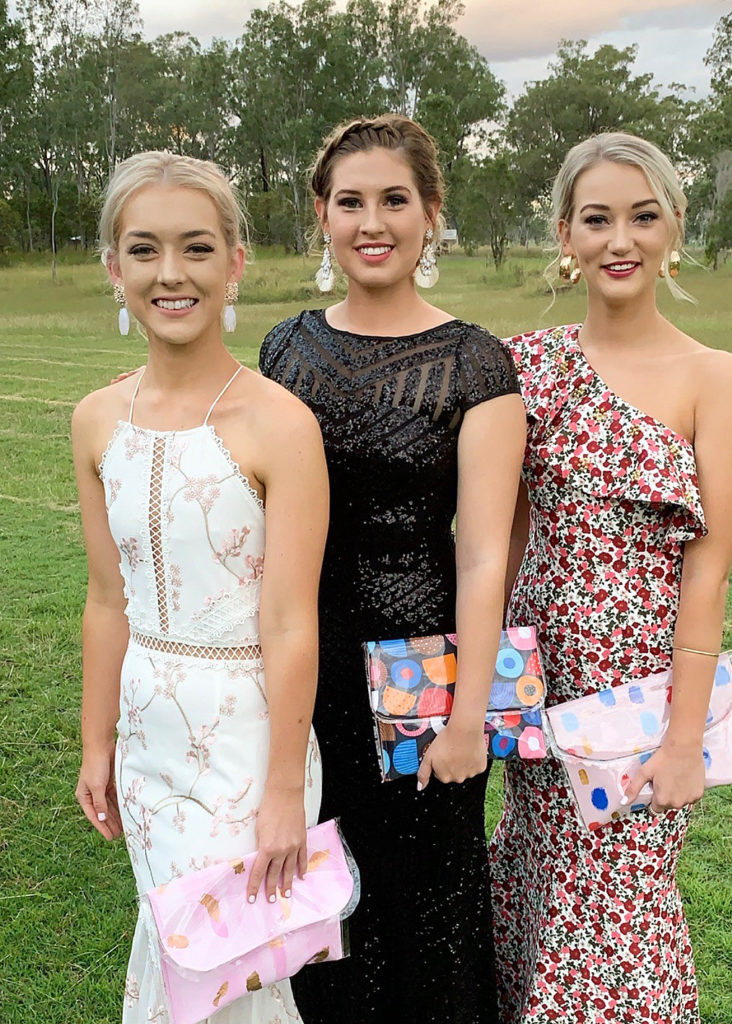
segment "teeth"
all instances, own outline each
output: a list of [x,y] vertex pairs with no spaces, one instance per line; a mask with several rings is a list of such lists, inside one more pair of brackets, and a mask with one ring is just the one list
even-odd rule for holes
[[360,251],[364,254],[371,255],[379,255],[384,254],[391,251],[392,246],[371,246],[369,247],[360,247]]
[[194,305],[196,300],[192,299],[172,300],[174,301],[158,299],[154,303],[161,308],[171,310],[176,310],[186,308],[190,308]]
[[634,263],[625,263],[621,264],[613,264],[609,265],[609,269],[618,271],[622,271],[629,270],[634,268],[636,264]]

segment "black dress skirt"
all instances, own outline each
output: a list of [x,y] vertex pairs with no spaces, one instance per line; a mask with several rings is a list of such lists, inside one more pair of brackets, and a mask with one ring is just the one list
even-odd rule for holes
[[[465,411],[481,402],[520,391],[511,358],[500,341],[478,326],[456,320],[418,334],[393,338],[366,337],[330,328],[321,310],[304,312],[277,325],[266,337],[260,355],[260,370],[303,400],[316,413],[323,435],[331,488],[331,516],[320,590],[320,668],[314,723],[323,756],[324,787],[321,820],[337,816],[362,874],[362,898],[350,923],[351,957],[303,970],[292,982],[304,1024],[429,1024],[493,1024],[497,1020],[489,873],[484,822],[485,774],[459,784],[442,785],[434,777],[423,793],[417,793],[415,777],[381,783],[361,644],[365,641],[454,631],[456,576],[452,522],[456,511],[458,434]],[[486,459],[498,439],[486,437]]]

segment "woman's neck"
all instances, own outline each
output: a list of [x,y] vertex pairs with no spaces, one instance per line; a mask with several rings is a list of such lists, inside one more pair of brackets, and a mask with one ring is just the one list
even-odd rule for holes
[[368,336],[375,335],[398,336],[421,332],[452,319],[445,313],[424,300],[416,291],[412,278],[407,278],[390,287],[374,289],[365,288],[350,280],[348,293],[345,299],[328,310],[328,323],[333,327]]
[[182,345],[175,345],[159,341],[154,338],[150,340],[147,366],[145,372],[145,387],[161,391],[193,391],[207,394],[214,388],[221,385],[236,369],[237,361],[226,348],[220,338],[213,340],[195,341]]
[[661,342],[671,326],[657,308],[654,295],[647,296],[639,296],[633,301],[621,303],[608,303],[597,297],[590,295],[588,299],[588,311],[581,330],[582,343],[595,347],[611,346],[615,349],[636,349],[657,342]]

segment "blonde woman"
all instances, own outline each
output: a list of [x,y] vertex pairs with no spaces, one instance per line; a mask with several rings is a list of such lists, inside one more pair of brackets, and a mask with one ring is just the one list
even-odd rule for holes
[[[89,568],[89,585],[84,616],[83,758],[76,795],[90,823],[109,841],[124,832],[139,892],[215,861],[259,850],[249,887],[249,898],[273,899],[278,884],[287,896],[294,873],[305,869],[305,827],[317,821],[320,793],[319,757],[310,725],[316,680],[318,580],[327,524],[328,485],[320,433],[313,415],[284,389],[241,366],[222,343],[221,317],[245,265],[238,205],[224,176],[212,163],[150,151],[121,163],[109,183],[99,231],[109,276],[148,338],[148,361],[142,371],[84,398],[73,415],[73,442]],[[141,918],[135,933],[126,984],[123,1020],[129,1024],[168,1021],[160,973]],[[220,1024],[279,1024],[300,1019],[287,981],[238,1000],[215,1015]]]
[[554,185],[554,212],[566,276],[587,281],[587,312],[583,323],[530,333],[511,340],[529,420],[528,439],[512,541],[508,622],[537,623],[552,703],[598,692],[612,705],[612,688],[672,666],[674,682],[669,725],[663,745],[625,789],[629,805],[648,782],[653,788],[652,808],[589,833],[579,823],[560,764],[512,762],[506,770],[506,808],[491,845],[502,1024],[530,1022],[699,1024],[691,945],[674,874],[693,805],[704,789],[703,732],[720,641],[732,554],[732,356],[702,346],[661,316],[655,300],[659,275],[683,296],[672,276],[683,241],[685,198],[669,161],[653,144],[623,133],[610,133],[586,140],[569,152]]

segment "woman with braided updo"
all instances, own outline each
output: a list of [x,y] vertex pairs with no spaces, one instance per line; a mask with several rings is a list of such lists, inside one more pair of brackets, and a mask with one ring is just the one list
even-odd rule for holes
[[[511,358],[501,343],[483,328],[454,318],[422,299],[414,286],[435,281],[434,248],[444,190],[434,142],[417,123],[395,114],[342,125],[327,139],[314,167],[312,183],[325,245],[320,287],[331,286],[335,261],[348,279],[347,298],[325,310],[308,310],[277,325],[266,338],[259,358],[262,372],[288,388],[313,410],[323,433],[331,485],[331,519],[320,592],[320,667],[315,723],[322,749],[324,778],[322,817],[338,816],[360,868],[364,893],[351,925],[351,958],[293,978],[297,1003],[306,1024],[375,1024],[382,1021],[492,1024],[497,1020],[484,803],[487,772],[483,725],[501,623],[502,593],[513,510],[525,437],[525,415]],[[381,783],[361,650],[363,641],[454,632],[460,635],[460,662],[452,719],[426,752],[418,776]],[[457,512],[456,544],[450,527]]]

